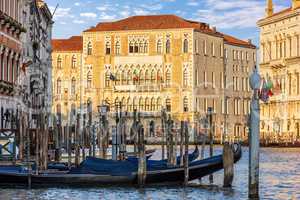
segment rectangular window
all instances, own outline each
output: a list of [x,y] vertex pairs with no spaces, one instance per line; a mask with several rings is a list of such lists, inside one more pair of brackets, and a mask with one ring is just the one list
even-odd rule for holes
[[300,56],[300,38],[298,34],[296,37],[296,44],[297,48],[296,46],[297,52],[297,56]]
[[203,42],[203,49],[204,55],[207,55],[207,41],[205,39]]
[[195,53],[198,54],[199,54],[199,42],[197,38],[195,41],[195,45],[194,43],[195,47]]
[[207,99],[205,98],[204,97],[203,104],[203,109],[206,114],[208,107],[207,103]]
[[215,45],[213,41],[211,44],[211,52],[212,56],[215,56]]
[[205,70],[204,75],[204,87],[207,88],[207,74]]
[[215,80],[215,74],[216,73],[212,72],[212,88],[215,88],[216,87]]
[[222,58],[224,55],[224,48],[222,43],[220,46],[220,57]]
[[225,103],[223,99],[221,99],[221,113],[224,114],[225,114],[225,107],[224,103]]
[[222,71],[220,74],[220,81],[221,89],[224,89],[224,74]]
[[196,68],[195,73],[195,84],[194,82],[195,86],[198,86],[198,70]]

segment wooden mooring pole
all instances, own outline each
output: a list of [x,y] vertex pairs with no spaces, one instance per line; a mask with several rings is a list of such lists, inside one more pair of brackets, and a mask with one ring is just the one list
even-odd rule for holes
[[183,148],[184,144],[184,131],[185,133],[184,128],[184,121],[181,121],[180,128],[180,166],[183,166],[184,160]]
[[188,155],[189,141],[188,126],[188,122],[185,122],[184,125],[184,132],[185,142],[185,146],[184,163],[184,186],[187,186],[188,185],[189,177],[189,164]]
[[254,70],[254,71],[250,78],[250,85],[252,89],[253,91],[254,89],[253,96],[251,101],[250,114],[250,132],[249,139],[250,143],[249,148],[249,183],[249,198],[255,199],[259,199],[259,153],[260,125],[260,113],[259,96],[259,92],[261,80],[260,74],[259,76],[256,66]]
[[167,110],[163,109],[161,115],[161,129],[162,133],[161,137],[162,151],[162,160],[166,159],[165,158],[165,145],[166,139],[165,141],[166,129],[166,120],[167,122],[166,117],[167,117],[166,115],[166,111]]
[[80,138],[79,140],[80,130],[80,114],[77,114],[76,121],[75,136],[75,166],[79,166],[80,160],[80,151],[79,142]]
[[231,187],[232,185],[233,180],[234,176],[234,157],[233,146],[226,142],[225,144],[224,142],[223,153],[223,161],[224,175],[224,179],[223,186],[226,187]]
[[[213,113],[213,108],[211,107],[209,107],[208,110],[209,127],[209,132],[210,146],[209,151],[210,157],[213,157],[213,139],[214,141],[213,134],[214,129],[213,125],[213,121],[212,117]],[[210,174],[209,177],[210,184],[214,183],[213,182],[213,174]]]
[[145,147],[144,134],[144,129],[141,123],[139,123],[138,132],[138,148],[139,156],[138,173],[138,183],[139,187],[144,187],[144,186],[146,182],[146,175],[147,171],[146,166]]

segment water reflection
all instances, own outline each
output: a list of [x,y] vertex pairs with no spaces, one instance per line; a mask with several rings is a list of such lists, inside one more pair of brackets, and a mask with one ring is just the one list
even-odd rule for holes
[[[214,177],[215,183],[211,187],[208,183],[208,178],[202,179],[202,185],[200,185],[198,180],[192,183],[191,187],[185,188],[179,186],[163,187],[129,188],[112,187],[102,188],[61,188],[39,189],[28,190],[22,189],[0,189],[0,200],[12,199],[15,200],[92,200],[100,199],[107,200],[193,200],[216,200],[223,199],[227,200],[248,199],[247,187],[248,179],[248,149],[244,148],[242,160],[235,167],[235,177],[232,189],[222,189],[223,177],[222,172],[217,173]],[[260,188],[261,193],[260,195],[261,199],[268,199],[285,200],[287,199],[296,200],[300,199],[300,149],[269,149],[261,149],[260,178],[261,183]],[[222,148],[217,148],[215,153],[220,153]]]

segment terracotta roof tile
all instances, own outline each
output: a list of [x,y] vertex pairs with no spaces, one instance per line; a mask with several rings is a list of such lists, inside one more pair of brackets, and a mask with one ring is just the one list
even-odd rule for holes
[[268,18],[279,15],[284,14],[293,10],[292,7],[290,7],[288,8],[273,14],[272,16],[266,17]]
[[224,41],[225,43],[233,45],[246,47],[251,48],[256,48],[256,46],[251,43],[250,42],[238,39],[232,36],[221,33],[223,35]]
[[205,23],[186,20],[175,15],[149,15],[147,16],[134,16],[117,21],[113,22],[107,22],[99,23],[95,26],[97,27],[92,27],[84,32],[112,31],[133,30],[140,30],[161,29],[165,29],[188,28],[193,28],[199,30],[205,30],[209,32],[212,31],[209,27],[209,25]]
[[82,51],[83,47],[83,40],[82,36],[73,36],[68,39],[53,39],[52,42],[52,47],[53,51]]

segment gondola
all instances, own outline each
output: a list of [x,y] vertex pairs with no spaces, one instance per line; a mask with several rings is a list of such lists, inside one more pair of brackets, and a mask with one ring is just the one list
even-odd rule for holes
[[[30,173],[31,182],[33,187],[52,186],[58,187],[65,186],[93,186],[124,185],[128,186],[137,184],[137,164],[128,160],[120,161],[102,160],[100,169],[90,167],[94,164],[97,164],[96,160],[93,164],[88,165],[84,170],[77,170],[81,168],[72,168],[71,170],[67,171],[44,172],[39,174]],[[161,165],[157,167],[151,167],[151,165],[147,163],[147,169],[146,184],[178,184],[184,182],[184,168],[180,166],[175,166]],[[196,160],[189,163],[189,181],[203,177],[223,169],[223,162],[222,155],[218,155],[213,157],[201,160]],[[0,184],[5,186],[14,185],[18,185],[19,186],[28,184],[28,178],[29,174],[27,170],[21,167],[16,167],[2,166],[0,169]],[[234,150],[234,161],[236,162],[241,159],[242,153],[241,146],[239,144]]]

